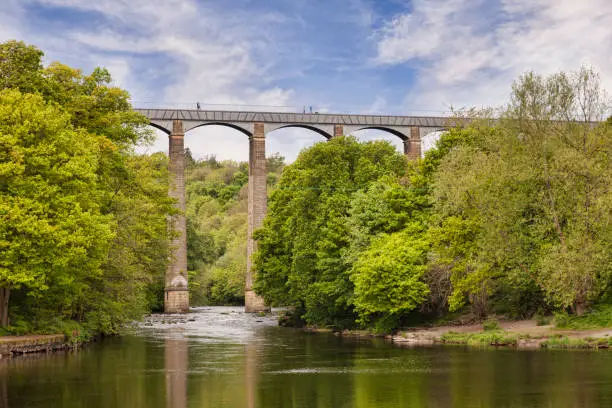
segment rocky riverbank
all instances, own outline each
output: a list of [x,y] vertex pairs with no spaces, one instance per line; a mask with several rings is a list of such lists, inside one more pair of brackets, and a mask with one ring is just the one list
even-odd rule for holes
[[[588,330],[572,330],[560,329],[550,325],[538,325],[535,320],[523,320],[521,321],[499,321],[499,327],[493,330],[483,330],[482,324],[471,324],[413,328],[400,331],[392,335],[382,335],[362,330],[335,332],[336,335],[347,337],[383,337],[388,341],[401,346],[459,345],[509,347],[526,349],[549,348],[580,349],[612,349],[612,328],[607,328]],[[309,328],[305,330],[316,332],[330,332],[326,329]]]

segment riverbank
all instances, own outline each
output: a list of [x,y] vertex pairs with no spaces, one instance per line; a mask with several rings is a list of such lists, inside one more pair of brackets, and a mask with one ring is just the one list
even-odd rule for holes
[[[510,321],[502,321],[498,322],[498,327],[492,330],[483,330],[483,324],[450,325],[430,327],[419,327],[400,331],[392,335],[381,335],[363,330],[337,332],[336,334],[345,337],[383,337],[388,341],[401,346],[459,345],[480,346],[509,347],[527,349],[547,348],[552,349],[612,349],[612,328],[607,328],[584,330],[577,330],[559,329],[552,325],[538,325],[535,320]],[[307,331],[320,332],[329,332],[330,330],[314,328],[308,328]]]
[[16,336],[10,336],[0,337],[0,358],[9,358],[18,355],[65,350],[73,349],[75,345],[68,341],[64,334],[56,334],[54,335],[38,335]]

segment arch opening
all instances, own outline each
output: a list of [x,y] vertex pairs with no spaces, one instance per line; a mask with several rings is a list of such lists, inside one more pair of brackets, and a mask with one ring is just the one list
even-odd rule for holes
[[171,134],[171,130],[165,128],[165,127],[158,125],[154,123],[147,124],[155,129],[160,131],[166,134],[166,135],[170,135]]
[[[275,154],[279,154],[285,158],[285,163],[289,164],[293,162],[301,151],[319,142],[323,142],[329,140],[329,136],[324,136],[320,131],[312,129],[306,126],[285,126],[269,131],[266,135],[266,157],[270,157]],[[321,136],[325,137],[322,141]]]
[[221,122],[206,122],[208,123],[203,123],[196,126],[184,132],[186,133],[186,134],[200,128],[208,126],[214,126],[227,127],[236,130],[249,137],[253,136],[251,132],[241,127],[231,123]]
[[442,135],[448,131],[444,129],[441,129],[428,133],[421,138],[421,151],[422,157],[429,150],[436,148],[436,144]]
[[282,126],[277,129],[271,131],[270,133],[274,132],[275,130],[293,128],[297,128],[306,129],[319,134],[329,140],[330,139],[332,138],[332,135],[325,131],[314,126],[299,124],[289,124],[291,125],[286,125]]
[[408,139],[403,139],[392,133],[386,130],[370,128],[366,128],[364,129],[360,129],[349,133],[360,141],[364,142],[369,141],[384,141],[388,142],[393,145],[398,152],[404,153],[405,151],[404,141]]
[[224,161],[249,162],[249,141],[243,136],[246,134],[244,130],[225,125],[208,124],[205,126],[199,126],[186,132],[184,142],[185,148],[188,149],[193,159],[200,160],[213,157],[219,161]]
[[393,129],[385,127],[371,126],[357,129],[355,132],[359,131],[368,130],[383,132],[394,136],[401,139],[403,141],[409,140],[409,136],[402,133]]

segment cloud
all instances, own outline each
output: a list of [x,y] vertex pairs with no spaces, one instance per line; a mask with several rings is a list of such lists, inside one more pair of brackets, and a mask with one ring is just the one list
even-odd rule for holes
[[414,0],[411,10],[394,16],[377,33],[377,52],[376,63],[380,65],[409,65],[418,71],[417,85],[406,94],[405,105],[421,104],[446,109],[452,106],[483,106],[498,105],[506,101],[512,81],[529,69],[544,74],[578,69],[582,64],[592,65],[601,72],[604,87],[612,90],[612,3],[608,0],[496,0],[442,0],[438,1]]
[[[233,21],[233,16],[212,4],[200,4],[193,0],[173,0],[161,2],[153,2],[146,0],[99,0],[94,2],[86,0],[29,0],[33,4],[97,13],[104,17],[104,22],[95,26],[79,27],[66,33],[67,40],[92,50],[99,55],[112,53],[116,66],[124,67],[131,64],[119,64],[117,59],[122,57],[127,62],[152,54],[164,56],[167,63],[174,65],[179,74],[167,79],[168,83],[157,84],[142,77],[146,72],[131,72],[131,77],[164,89],[158,96],[160,105],[167,101],[194,102],[198,100],[220,103],[249,104],[260,102],[278,104],[285,103],[292,90],[265,89],[255,86],[243,86],[244,83],[258,84],[266,73],[264,64],[260,64],[264,38],[253,33],[261,22],[250,25]],[[281,16],[266,15],[263,19],[266,24],[284,24]]]
[[[289,24],[293,21],[281,13],[267,11],[248,13],[229,7],[219,1],[171,0],[162,2],[145,0],[27,0],[20,2],[11,0],[0,7],[0,23],[6,22],[11,24],[0,24],[0,40],[16,37],[35,44],[47,52],[49,57],[87,69],[99,65],[106,66],[113,76],[115,84],[130,89],[136,107],[161,107],[194,108],[196,102],[224,104],[223,108],[238,109],[242,105],[250,105],[250,109],[271,109],[252,105],[289,105],[292,101],[294,90],[276,85],[273,80],[275,59],[273,53],[279,51],[273,27]],[[246,159],[243,137],[234,137],[234,131],[228,128],[211,127],[194,130],[187,141],[197,157],[215,153],[222,159]],[[65,31],[53,31],[51,26],[43,24],[32,25],[24,32],[20,32],[19,27],[28,27],[27,11],[34,11],[38,18],[47,18],[51,23],[61,20],[69,26]],[[165,135],[159,135],[156,143],[144,151],[168,150]],[[288,149],[297,151],[301,144],[296,140],[295,146],[289,144]]]

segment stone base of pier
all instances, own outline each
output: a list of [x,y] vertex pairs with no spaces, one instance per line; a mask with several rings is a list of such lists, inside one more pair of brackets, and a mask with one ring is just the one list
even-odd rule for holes
[[165,291],[164,308],[164,313],[185,313],[189,312],[189,294],[188,290],[176,290],[168,289]]
[[245,313],[258,313],[262,312],[266,313],[270,311],[270,307],[266,305],[263,298],[258,295],[252,290],[247,290],[245,293]]

